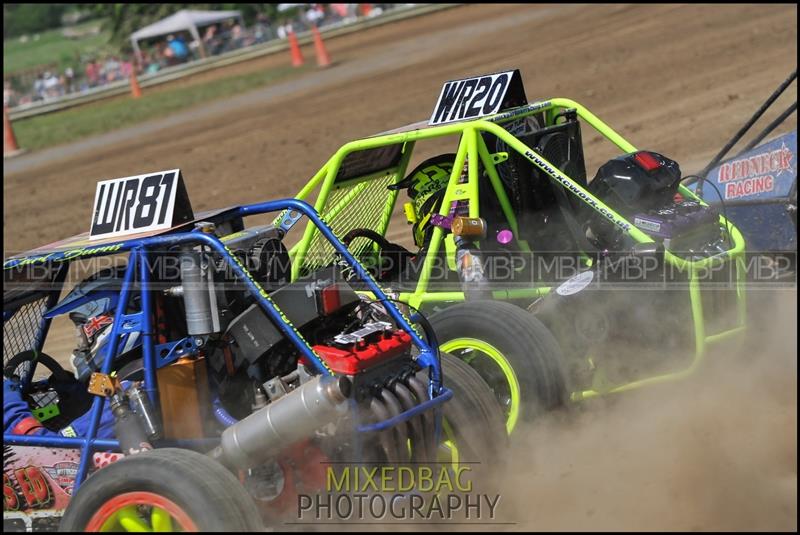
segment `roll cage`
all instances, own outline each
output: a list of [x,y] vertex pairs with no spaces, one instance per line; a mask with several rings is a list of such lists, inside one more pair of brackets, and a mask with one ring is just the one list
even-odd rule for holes
[[[71,261],[112,254],[129,254],[114,320],[101,373],[109,374],[122,349],[119,339],[124,333],[141,332],[143,339],[144,388],[155,407],[159,407],[156,370],[198,350],[190,338],[156,345],[153,324],[154,310],[149,257],[176,245],[200,245],[219,255],[276,326],[318,373],[329,376],[332,372],[263,288],[225,244],[224,239],[199,229],[190,229],[124,240],[84,249],[65,249],[63,243],[84,243],[79,236],[4,261],[5,281],[13,280],[14,271],[42,268],[42,276],[14,292],[4,291],[4,363],[14,354],[28,350],[40,352],[43,348],[51,320],[45,317],[45,311],[56,304]],[[245,217],[283,211],[282,225],[289,229],[288,221],[296,221],[305,215],[378,300],[384,303],[387,312],[397,325],[408,333],[419,352],[416,358],[420,365],[429,370],[429,400],[383,421],[359,425],[357,431],[370,433],[387,429],[426,410],[435,409],[437,425],[440,425],[441,404],[452,397],[453,392],[443,386],[437,350],[419,335],[406,316],[392,304],[370,275],[352,255],[309,204],[294,198],[234,207],[221,211],[209,220],[215,224]],[[4,444],[11,445],[81,448],[81,458],[75,483],[75,491],[87,476],[93,452],[102,449],[119,449],[118,440],[96,438],[106,398],[97,396],[92,403],[90,428],[86,436],[66,437],[45,437],[4,433]],[[179,447],[210,449],[219,438],[199,437],[176,442]],[[129,305],[137,293],[139,297],[139,312],[130,312]],[[79,256],[70,252],[83,251]]]
[[[566,98],[553,98],[510,109],[488,117],[435,126],[418,123],[347,143],[340,148],[297,194],[297,198],[310,201],[316,196],[313,204],[337,235],[342,236],[356,227],[367,227],[385,236],[396,206],[398,192],[386,187],[403,180],[417,142],[453,135],[460,137],[453,167],[438,214],[446,218],[453,202],[465,201],[469,208],[469,217],[480,217],[479,167],[483,168],[508,226],[513,233],[519,250],[536,254],[525,241],[520,240],[519,221],[498,174],[497,164],[508,158],[508,153],[490,153],[482,134],[491,134],[544,173],[557,188],[563,188],[576,203],[598,213],[638,244],[654,243],[653,239],[587,190],[580,181],[568,175],[505,128],[510,122],[537,114],[544,118],[544,126],[554,125],[556,116],[567,110],[574,110],[579,118],[624,153],[636,152],[637,148],[581,104]],[[746,325],[745,270],[745,240],[734,225],[720,215],[720,226],[727,229],[729,247],[724,251],[699,259],[685,258],[667,249],[663,259],[670,268],[684,275],[687,280],[694,335],[694,357],[689,367],[679,372],[653,377],[632,383],[612,387],[607,391],[617,391],[687,375],[694,371],[703,359],[708,345],[742,333]],[[399,300],[420,309],[428,305],[445,304],[465,300],[463,291],[437,291],[431,287],[431,272],[437,253],[444,252],[452,270],[454,266],[455,244],[452,236],[436,225],[433,231],[415,288],[397,293]],[[734,307],[733,320],[721,328],[710,328],[709,315],[717,313],[703,303],[709,301],[700,278],[702,273],[731,263],[733,267],[734,303],[725,303]],[[301,241],[289,251],[293,261],[293,279],[306,270],[333,260],[333,251],[323,245],[316,230],[308,225]],[[518,287],[493,290],[493,298],[506,300],[519,299],[531,301],[551,291],[551,283],[541,281],[524,288]],[[706,204],[689,189],[680,184],[679,191],[685,197]],[[599,388],[573,394],[573,398],[591,397],[600,394]],[[367,245],[350,248],[356,257],[366,251]],[[467,180],[462,179],[462,170],[466,160]]]

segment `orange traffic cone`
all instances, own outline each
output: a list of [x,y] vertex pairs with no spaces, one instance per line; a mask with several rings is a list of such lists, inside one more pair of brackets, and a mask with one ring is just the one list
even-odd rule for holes
[[326,67],[330,65],[331,61],[322,39],[318,29],[317,29],[316,25],[312,25],[311,29],[315,47],[315,51],[318,67]]
[[136,77],[135,70],[132,70],[131,73],[130,78],[131,90],[132,98],[136,99],[142,97],[142,92]]
[[293,31],[288,31],[288,40],[290,45],[290,49],[292,62],[292,66],[297,67],[304,65],[304,59],[300,50],[298,41],[296,36]]
[[9,119],[7,106],[4,105],[4,158],[6,157],[13,156],[22,152],[19,148]]

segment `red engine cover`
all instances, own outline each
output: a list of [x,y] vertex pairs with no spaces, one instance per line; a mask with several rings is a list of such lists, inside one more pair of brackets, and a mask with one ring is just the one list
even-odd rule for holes
[[348,375],[355,375],[373,366],[403,354],[409,350],[411,343],[411,336],[402,330],[397,330],[387,337],[382,338],[376,342],[370,343],[363,342],[355,345],[349,349],[344,349],[323,345],[316,345],[312,347],[334,373]]

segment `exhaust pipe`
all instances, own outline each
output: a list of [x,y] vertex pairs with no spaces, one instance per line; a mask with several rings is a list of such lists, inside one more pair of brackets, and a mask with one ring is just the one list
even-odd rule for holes
[[230,427],[223,432],[220,446],[210,452],[211,457],[231,468],[245,469],[262,464],[278,455],[282,451],[293,444],[308,437],[316,430],[325,425],[333,422],[347,410],[347,403],[352,391],[350,379],[344,377],[318,376],[293,391],[254,413]]
[[[421,418],[419,415],[412,418],[407,422],[410,429],[410,437],[414,445],[412,462],[424,462],[430,459],[428,455],[426,439]],[[407,386],[398,381],[394,385],[394,393],[402,405],[404,411],[411,410],[416,404],[413,395]]]
[[[383,429],[378,435],[380,444],[385,456],[386,462],[391,463],[398,462],[399,457],[394,439],[394,435],[392,429]],[[376,421],[382,421],[391,417],[389,410],[384,402],[376,397],[372,397],[370,404],[370,409]]]
[[[433,416],[429,410],[420,415],[422,421],[426,445],[426,450],[431,461],[436,460],[437,446],[434,442],[435,434],[435,421]],[[413,392],[417,398],[419,404],[429,400],[428,390],[425,385],[427,379],[423,381],[416,374],[409,377],[407,381]]]
[[[408,441],[408,437],[407,422],[400,422],[392,428],[396,438],[397,450],[399,457],[398,462],[409,462],[409,458],[407,445]],[[400,415],[404,410],[399,401],[386,387],[380,390],[380,396],[388,409],[392,418]]]

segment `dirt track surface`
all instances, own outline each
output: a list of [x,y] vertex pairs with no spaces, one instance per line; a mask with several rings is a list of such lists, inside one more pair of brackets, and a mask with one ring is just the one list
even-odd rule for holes
[[[566,96],[584,104],[638,146],[655,149],[682,162],[687,170],[697,170],[796,66],[796,6],[707,5],[703,6],[602,6],[468,5],[330,40],[327,45],[336,65],[292,80],[63,148],[57,160],[43,161],[35,154],[4,164],[4,250],[17,252],[86,230],[96,181],[174,167],[182,168],[195,210],[294,194],[342,143],[427,117],[444,80],[520,67],[529,99]],[[585,136],[589,175],[612,153],[608,145],[591,136]],[[289,59],[272,56],[216,72],[219,76],[267,67]],[[454,148],[452,142],[431,147],[430,153]],[[303,48],[308,61],[314,61],[311,47]]]

